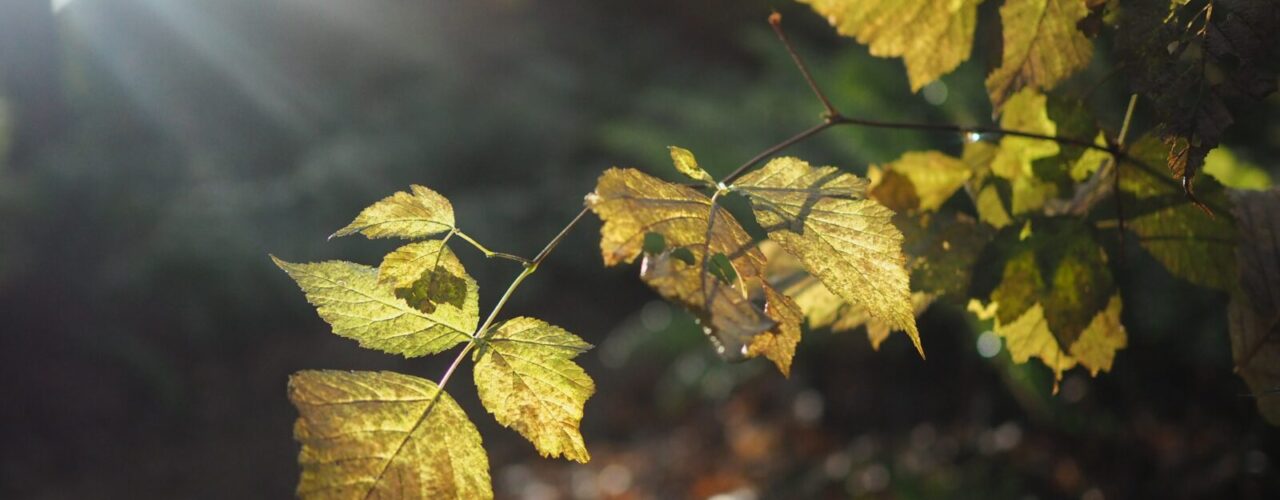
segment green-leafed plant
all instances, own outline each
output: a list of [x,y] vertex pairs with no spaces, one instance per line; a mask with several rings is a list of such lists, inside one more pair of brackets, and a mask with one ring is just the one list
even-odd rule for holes
[[[1232,191],[1208,175],[1194,181],[1231,118],[1220,96],[1232,91],[1260,98],[1276,88],[1272,65],[1280,14],[1263,0],[1118,2],[1103,0],[1004,0],[999,12],[1004,30],[1000,61],[985,82],[999,127],[882,122],[845,115],[828,100],[786,38],[776,14],[769,20],[825,110],[821,122],[756,155],[718,182],[685,148],[669,148],[675,169],[691,181],[673,184],[628,167],[605,170],[582,211],[535,256],[529,259],[489,250],[460,230],[448,199],[421,185],[376,202],[335,234],[414,240],[388,254],[377,267],[338,261],[298,264],[275,260],[299,285],[335,333],[368,348],[413,357],[460,350],[438,382],[387,372],[301,371],[290,379],[289,396],[301,414],[294,431],[302,446],[300,496],[354,498],[382,497],[481,498],[492,496],[487,458],[477,429],[444,389],[461,362],[472,361],[479,400],[498,422],[519,432],[543,455],[585,462],[591,458],[578,426],[595,384],[572,359],[591,346],[561,328],[530,317],[500,319],[504,304],[589,211],[602,218],[601,249],[605,266],[640,262],[640,278],[664,298],[694,313],[719,354],[730,361],[764,356],[788,375],[804,327],[846,330],[864,326],[874,347],[894,331],[904,331],[923,358],[925,351],[914,317],[936,300],[964,304],[1003,338],[1014,362],[1039,358],[1056,376],[1079,365],[1094,375],[1107,370],[1128,341],[1122,319],[1123,301],[1110,270],[1126,237],[1134,239],[1174,276],[1231,294],[1230,328],[1235,360],[1267,419],[1280,424],[1280,334],[1280,246],[1280,191]],[[877,56],[903,58],[912,89],[917,91],[963,63],[971,54],[980,0],[801,0]],[[776,154],[794,144],[841,126],[886,127],[958,134],[968,139],[959,157],[936,151],[910,152],[861,176]],[[1094,49],[1090,34],[1114,29],[1115,46],[1136,91],[1119,128],[1101,126],[1084,108],[1048,91],[1089,64]],[[476,284],[449,247],[450,242],[468,243],[488,256],[518,261],[521,271],[481,322]],[[721,204],[726,196],[744,196],[768,239],[757,241]],[[1155,109],[1157,130],[1129,141],[1130,118],[1140,100]],[[1217,170],[1257,186],[1260,173],[1232,163]]]

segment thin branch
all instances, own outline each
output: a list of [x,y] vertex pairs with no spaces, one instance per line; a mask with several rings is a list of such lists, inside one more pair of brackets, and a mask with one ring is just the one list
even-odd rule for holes
[[463,232],[455,229],[451,234],[455,234],[460,238],[469,243],[484,254],[486,258],[500,258],[519,262],[526,265],[530,263],[528,259],[512,254],[492,251],[487,248]]
[[824,118],[831,118],[840,116],[839,112],[822,91],[806,65],[781,26],[782,15],[775,10],[768,16],[768,21],[775,34],[782,43],[808,85],[825,108]]
[[545,260],[567,235],[584,217],[588,212],[590,208],[584,207],[537,255],[528,265],[535,268]]
[[803,131],[777,144],[768,148],[745,162],[723,179],[722,184],[730,185],[742,175],[750,168],[766,158],[795,144],[803,141],[821,132],[838,124],[828,118],[828,120]]

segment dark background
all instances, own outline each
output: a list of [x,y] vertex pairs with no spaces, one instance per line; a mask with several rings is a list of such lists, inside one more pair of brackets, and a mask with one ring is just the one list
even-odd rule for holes
[[[885,119],[988,124],[990,111],[982,86],[985,49],[934,89],[933,102],[910,93],[900,60],[874,59],[801,5],[759,1],[422,0],[417,2],[324,0],[73,0],[52,14],[48,2],[0,2],[0,498],[278,498],[290,496],[298,474],[285,381],[300,368],[387,369],[438,379],[450,356],[409,360],[366,350],[333,335],[267,253],[295,261],[342,258],[372,264],[396,242],[325,238],[365,205],[417,182],[451,198],[461,227],[493,249],[531,256],[573,216],[601,170],[617,164],[671,177],[666,145],[690,147],[713,174],[722,176],[754,153],[818,121],[819,109],[763,19],[775,7],[837,105],[850,114]],[[1123,288],[1130,343],[1108,375],[1071,372],[1056,397],[1043,365],[1012,366],[1004,352],[986,360],[974,347],[982,327],[957,307],[934,307],[920,319],[927,363],[897,334],[875,353],[860,332],[807,334],[788,380],[763,361],[727,366],[716,358],[686,313],[671,310],[635,278],[636,268],[603,269],[597,252],[598,223],[592,216],[572,234],[506,309],[560,324],[598,347],[580,359],[599,387],[587,405],[583,431],[594,458],[587,466],[543,459],[514,432],[499,427],[479,405],[466,368],[449,387],[484,435],[497,494],[509,498],[842,497],[934,498],[1273,498],[1280,489],[1280,432],[1262,421],[1231,368],[1223,296],[1173,279],[1134,246],[1114,269]],[[792,150],[815,164],[837,164],[855,173],[914,149],[959,150],[962,138],[909,131],[838,129]],[[1274,95],[1266,104],[1242,107],[1225,143],[1242,159],[1270,168],[1280,148],[1279,102]],[[488,308],[519,268],[457,247]],[[1114,128],[1127,95],[1120,78],[1080,101]],[[1063,88],[1077,98],[1112,70],[1102,50],[1091,68]],[[986,5],[977,46],[997,41],[992,5]]]

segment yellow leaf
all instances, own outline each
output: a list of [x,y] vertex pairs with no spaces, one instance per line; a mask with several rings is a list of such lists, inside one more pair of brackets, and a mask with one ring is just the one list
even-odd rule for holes
[[350,224],[334,233],[330,238],[345,236],[359,232],[370,238],[396,237],[410,239],[424,238],[452,230],[455,226],[453,208],[448,200],[436,192],[421,186],[413,185],[410,192],[398,192],[364,209]]
[[765,313],[776,322],[777,327],[767,332],[755,336],[748,346],[748,356],[753,357],[762,355],[773,362],[784,376],[788,376],[796,347],[801,339],[801,322],[804,314],[793,299],[765,285],[763,289],[766,302]]
[[1228,309],[1229,330],[1233,359],[1238,374],[1244,378],[1256,400],[1260,412],[1272,425],[1280,425],[1280,187],[1264,191],[1237,191],[1233,193],[1233,213],[1239,224],[1240,244],[1237,250],[1240,286],[1232,296]]
[[476,361],[474,376],[479,396],[486,409],[503,425],[514,429],[529,440],[544,457],[562,456],[585,464],[590,458],[579,430],[585,402],[596,390],[593,381],[572,359],[592,346],[567,331],[533,318],[520,317],[500,323],[483,348],[474,354]]
[[430,314],[414,308],[394,294],[393,290],[377,283],[377,272],[374,268],[353,263],[338,261],[303,264],[289,263],[272,257],[273,261],[296,281],[322,318],[331,325],[335,334],[358,341],[364,347],[409,357],[437,353],[468,340],[478,325],[478,296],[473,282],[469,282],[461,304],[440,303]]
[[819,14],[827,18],[840,34],[856,38],[858,42],[869,46],[870,54],[879,57],[902,57],[906,66],[911,87],[914,92],[956,68],[970,56],[977,18],[977,7],[983,0],[799,0],[810,5]]
[[1012,219],[1005,207],[999,195],[998,189],[993,185],[987,185],[980,190],[975,201],[975,206],[979,215],[980,220],[998,229],[1006,226],[1012,223]]
[[1113,294],[1106,308],[1095,316],[1089,325],[1070,348],[1071,355],[1095,377],[1100,371],[1110,371],[1116,352],[1127,346],[1127,333],[1120,320],[1122,309],[1122,301],[1119,294]]
[[807,270],[841,298],[866,309],[871,316],[885,322],[893,329],[906,331],[923,357],[923,352],[917,331],[902,246],[902,235],[892,223],[893,212],[873,200],[866,199],[867,181],[832,167],[813,168],[797,158],[776,158],[760,169],[744,176],[735,183],[735,188],[750,197],[756,218],[774,241],[800,261]]
[[924,211],[932,211],[937,209],[945,202],[970,178],[971,170],[967,164],[961,160],[936,151],[927,151],[923,152],[909,152],[883,168],[886,173],[893,172],[905,176],[913,187],[913,191],[918,201],[918,209]]
[[676,169],[681,173],[692,179],[710,184],[715,184],[714,179],[704,170],[699,166],[695,157],[692,152],[686,149],[674,146],[669,147],[671,157]]
[[454,400],[429,380],[389,372],[302,371],[290,377],[288,389],[290,400],[301,414],[294,427],[295,438],[303,445],[298,458],[302,471],[296,495],[309,499],[385,498],[440,498],[459,499],[492,498],[488,461],[477,430]]
[[[1107,162],[1111,160],[1110,154],[1104,151],[1090,148],[1085,150],[1077,160],[1070,167],[1069,174],[1073,181],[1081,182],[1085,180]],[[1107,146],[1103,133],[1099,132],[1094,140],[1094,144],[1101,146]]]
[[[606,171],[599,179],[596,190],[587,198],[587,204],[604,222],[601,232],[601,248],[605,264],[609,266],[632,262],[642,253],[647,234],[656,233],[663,237],[666,250],[659,254],[646,254],[641,267],[641,278],[668,300],[680,304],[695,314],[722,356],[731,359],[747,357],[749,344],[754,335],[770,330],[776,323],[749,300],[750,294],[744,283],[761,276],[764,268],[764,257],[752,244],[752,240],[730,213],[714,203],[712,199],[691,188],[659,180],[633,169],[612,168]],[[709,262],[718,255],[724,256],[738,279],[727,282],[709,272]]]
[[969,309],[983,319],[995,318],[994,332],[1005,340],[1007,350],[1015,363],[1026,363],[1033,357],[1038,358],[1054,372],[1055,384],[1062,379],[1062,374],[1076,365],[1077,361],[1061,349],[1057,340],[1050,330],[1044,315],[1044,309],[1038,302],[1013,321],[1007,323],[1001,322],[998,316],[999,303],[991,303],[986,310],[975,299],[969,303]]
[[[1035,211],[1044,206],[1046,202],[1058,193],[1054,184],[1036,178],[1032,165],[1035,160],[1055,156],[1061,151],[1054,141],[1014,136],[1001,137],[999,148],[991,163],[991,173],[1009,180],[1012,186],[1011,208],[1014,215]],[[1056,127],[1049,117],[1046,107],[1047,98],[1033,89],[1027,89],[1017,93],[1010,98],[1000,120],[1001,128],[1050,136],[1056,135]]]
[[999,304],[998,318],[1009,324],[1033,306],[1040,306],[1049,331],[1053,333],[1064,348],[1071,346],[1090,324],[1096,314],[1106,308],[1108,300],[1114,290],[1114,283],[1101,247],[1093,239],[1087,227],[1073,217],[1040,220],[1028,238],[1015,244],[1011,253],[1004,265],[1000,283],[991,293],[991,300]]
[[998,110],[1004,106],[1006,99],[1025,88],[1048,90],[1072,74],[1088,65],[1092,55],[1092,43],[1077,29],[1077,23],[1089,14],[1084,0],[1006,0],[1000,9],[1003,33],[1002,63],[986,78],[986,87],[994,107]]
[[478,302],[478,286],[465,270],[462,264],[441,240],[428,240],[408,244],[386,255],[378,270],[378,284],[394,288],[396,295],[422,311],[430,313],[435,311],[437,305],[444,303],[460,309]]

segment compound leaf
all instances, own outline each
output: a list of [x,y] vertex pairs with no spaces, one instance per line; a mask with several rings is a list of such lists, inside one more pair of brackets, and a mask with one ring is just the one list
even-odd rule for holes
[[370,238],[396,237],[410,239],[423,238],[450,231],[456,226],[452,204],[441,195],[423,186],[413,185],[410,192],[398,192],[373,204],[363,210],[350,224],[334,233],[330,238],[345,236],[359,232]]
[[887,323],[894,329],[906,331],[922,355],[902,248],[902,235],[892,223],[893,212],[875,201],[866,198],[867,184],[865,180],[831,167],[814,168],[796,158],[785,157],[772,160],[762,168],[744,176],[735,183],[735,188],[749,196],[758,221],[781,247],[798,259],[807,270],[841,298],[865,309],[870,315]]
[[478,324],[478,304],[473,282],[468,282],[468,289],[460,306],[447,302],[437,303],[431,313],[416,309],[394,294],[392,288],[377,284],[378,271],[372,267],[340,261],[298,264],[283,261],[272,256],[273,261],[296,281],[321,317],[331,325],[335,334],[358,341],[362,347],[413,357],[440,352],[469,339]]
[[860,43],[868,45],[871,55],[879,57],[902,57],[906,66],[912,91],[917,91],[929,83],[952,71],[970,57],[977,17],[977,7],[983,0],[954,0],[943,2],[924,0],[799,0],[810,5],[814,11],[823,16],[843,35],[853,37]]
[[288,397],[301,414],[294,427],[295,438],[303,445],[298,458],[302,471],[297,491],[299,497],[311,499],[346,498],[492,498],[488,459],[477,430],[454,400],[431,381],[391,372],[326,371],[300,371],[289,378]]
[[1049,328],[1042,305],[1036,303],[1009,322],[1001,321],[999,313],[1000,304],[993,302],[983,308],[976,299],[969,303],[969,309],[982,319],[995,319],[993,331],[1004,340],[1011,359],[1016,363],[1026,363],[1033,357],[1038,358],[1053,371],[1055,378],[1055,389],[1064,372],[1075,366],[1078,362],[1064,351]]
[[986,87],[992,103],[997,110],[1003,107],[1009,97],[1026,88],[1049,89],[1072,74],[1088,65],[1092,55],[1092,44],[1077,27],[1077,23],[1089,14],[1085,0],[1006,0],[1000,9],[1003,32],[1003,44],[1001,64],[986,78]]
[[562,457],[584,463],[591,459],[579,430],[585,402],[595,391],[594,381],[571,359],[592,347],[576,336],[560,328],[532,318],[518,317],[499,324],[480,350],[474,354],[476,361],[474,377],[479,396],[486,409],[503,425],[514,429],[530,441],[544,457]]
[[1127,332],[1121,323],[1122,301],[1119,294],[1113,294],[1104,310],[1095,315],[1089,325],[1070,348],[1069,352],[1082,366],[1089,370],[1092,376],[1096,376],[1100,371],[1109,371],[1117,351],[1127,346]]

